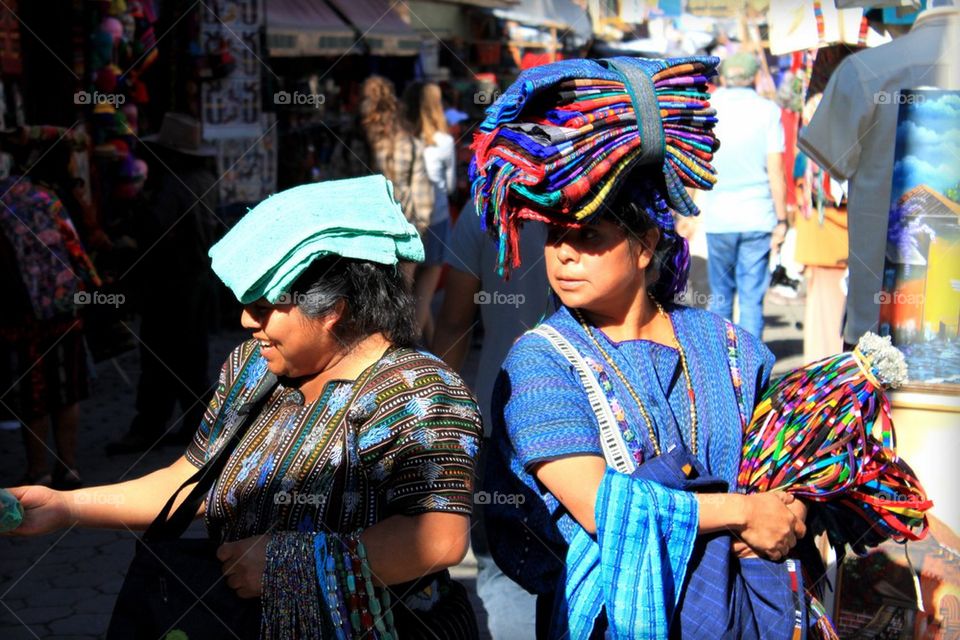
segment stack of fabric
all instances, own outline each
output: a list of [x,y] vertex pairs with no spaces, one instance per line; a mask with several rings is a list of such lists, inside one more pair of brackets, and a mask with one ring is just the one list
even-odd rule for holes
[[264,297],[270,303],[282,302],[296,279],[319,257],[334,254],[349,258],[393,265],[400,261],[421,262],[424,258],[423,246],[415,227],[406,220],[393,193],[393,186],[382,174],[364,177],[306,185],[286,190],[263,201],[241,219],[231,231],[229,248],[220,243],[211,247],[212,268],[244,305]]
[[890,538],[899,542],[922,539],[927,530],[926,512],[932,505],[911,468],[896,455],[895,434],[884,389],[899,387],[906,378],[906,367],[902,354],[885,338],[867,333],[853,352],[833,356],[788,373],[767,390],[746,429],[739,481],[741,489],[751,492],[784,490],[812,501],[810,517],[826,530],[832,544],[842,551],[848,545],[859,553]]
[[684,216],[698,213],[685,188],[710,189],[717,179],[710,162],[719,144],[712,131],[717,120],[715,110],[710,107],[707,83],[716,72],[718,58],[698,57],[657,60],[622,57],[608,59],[564,61],[527,70],[489,109],[471,148],[476,152],[471,166],[472,191],[483,223],[494,231],[500,242],[498,267],[502,276],[519,265],[518,230],[523,219],[574,225],[589,222],[624,182],[631,168],[644,165],[662,166],[664,192],[671,208]]

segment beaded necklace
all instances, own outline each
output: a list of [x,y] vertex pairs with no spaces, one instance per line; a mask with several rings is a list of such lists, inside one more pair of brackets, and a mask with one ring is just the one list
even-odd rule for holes
[[[650,441],[656,457],[662,454],[652,421],[643,403],[618,366],[596,338],[579,309],[572,309],[573,313],[594,345],[623,384],[639,409],[645,423]],[[695,400],[695,395],[684,349],[680,343],[671,317],[665,311],[659,302],[651,298],[657,309],[659,315],[667,319],[670,323],[673,334],[673,346],[677,349],[687,389],[691,422],[691,448],[693,455],[697,456],[698,446],[698,424]]]

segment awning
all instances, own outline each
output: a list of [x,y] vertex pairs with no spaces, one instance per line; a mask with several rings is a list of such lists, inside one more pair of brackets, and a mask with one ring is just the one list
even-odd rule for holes
[[330,56],[341,55],[353,49],[352,53],[360,53],[360,48],[354,46],[358,39],[354,29],[345,23],[328,4],[322,0],[271,0],[265,3],[267,28],[267,48],[270,56],[279,57]]
[[471,10],[465,9],[465,5],[449,2],[441,2],[434,0],[407,0],[406,5],[409,12],[411,27],[426,40],[448,40],[454,38],[459,38],[470,41],[472,32],[470,18]]
[[369,46],[372,54],[384,56],[408,56],[419,55],[421,38],[408,23],[404,21],[387,0],[328,0],[332,5],[344,15],[349,23],[363,35],[363,39]]
[[553,28],[559,28],[561,32],[568,31],[584,41],[590,38],[592,31],[590,20],[585,9],[570,0],[521,0],[516,5],[503,9],[494,9],[493,14],[500,19],[515,21],[523,25]]

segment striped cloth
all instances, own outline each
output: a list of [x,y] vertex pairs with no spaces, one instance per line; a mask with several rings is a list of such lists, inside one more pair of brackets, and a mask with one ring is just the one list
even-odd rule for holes
[[621,57],[602,60],[569,60],[527,70],[489,109],[472,146],[476,154],[471,164],[472,189],[478,210],[487,227],[493,229],[500,240],[499,268],[502,274],[520,265],[516,231],[523,218],[575,225],[590,221],[619,188],[635,166],[662,165],[663,182],[660,188],[672,209],[686,216],[698,213],[685,188],[710,189],[717,179],[710,162],[719,144],[711,131],[717,120],[706,90],[707,80],[716,73],[717,58],[701,57],[660,60]]
[[607,638],[630,640],[658,640],[667,638],[696,538],[699,518],[697,500],[693,493],[669,490],[657,483],[624,475],[607,469],[597,495],[597,540],[581,529],[575,534],[566,557],[568,570],[563,598],[558,598],[550,637],[555,638],[589,638],[602,609],[606,609]]

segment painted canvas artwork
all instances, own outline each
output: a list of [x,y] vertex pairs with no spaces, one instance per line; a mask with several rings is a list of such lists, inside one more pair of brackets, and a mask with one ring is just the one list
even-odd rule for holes
[[894,343],[906,354],[911,384],[925,385],[960,384],[960,91],[918,89],[900,92],[897,96],[899,111],[891,202],[882,290],[879,294],[881,332],[892,336]]

